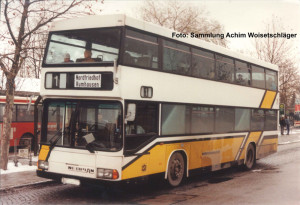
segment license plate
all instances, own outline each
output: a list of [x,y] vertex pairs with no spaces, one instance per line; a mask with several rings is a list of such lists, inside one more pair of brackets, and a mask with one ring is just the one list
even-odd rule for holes
[[80,184],[80,180],[76,179],[62,177],[61,182],[64,184],[70,184],[79,186]]

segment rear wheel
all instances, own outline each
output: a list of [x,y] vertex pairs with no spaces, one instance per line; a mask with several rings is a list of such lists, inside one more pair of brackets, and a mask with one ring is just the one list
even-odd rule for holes
[[255,149],[253,144],[249,144],[246,154],[246,160],[245,158],[244,168],[247,170],[249,170],[253,168],[256,162],[255,155]]
[[176,151],[171,157],[169,161],[167,177],[168,182],[171,186],[175,187],[179,185],[182,182],[184,175],[185,166],[184,159],[181,153],[177,152]]
[[24,148],[31,147],[31,151],[32,151],[34,147],[33,140],[33,136],[30,134],[24,134],[21,138],[19,142],[19,146],[20,148]]

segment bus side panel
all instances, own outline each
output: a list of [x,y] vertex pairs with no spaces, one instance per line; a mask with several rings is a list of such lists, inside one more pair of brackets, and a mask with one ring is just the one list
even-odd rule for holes
[[262,141],[259,145],[257,149],[257,158],[259,159],[274,153],[277,152],[278,137],[277,133],[276,135],[265,135],[262,140]]
[[205,146],[204,144],[207,144],[207,147],[209,143],[206,142],[208,141],[197,141],[191,144],[191,149],[190,160],[189,169],[193,169],[200,168],[203,161],[203,159],[202,152]]
[[225,163],[234,161],[236,156],[237,155],[243,141],[244,137],[239,137],[237,138],[217,139],[213,139],[211,140],[194,142],[192,143],[190,163],[190,169],[195,169],[205,167],[212,167],[213,170],[217,170],[220,169],[222,164]]
[[165,163],[167,159],[166,150],[166,145],[161,144],[163,145],[158,145],[151,149],[150,154],[149,169],[149,173],[152,174],[164,172],[166,169],[166,163]]
[[162,173],[166,171],[169,158],[173,152],[177,150],[179,151],[183,151],[187,155],[187,159],[189,159],[190,149],[190,143],[175,143],[173,144],[159,144],[155,146],[150,150],[149,149],[149,154],[145,153],[141,156],[131,162],[123,169],[122,174],[122,180],[127,179],[149,175],[153,174]]
[[249,136],[242,151],[242,153],[240,157],[240,159],[245,159],[246,152],[249,144],[250,142],[254,142],[256,146],[258,145],[261,135],[262,137],[262,132],[260,131],[258,132],[251,132],[250,131]]
[[241,137],[232,138],[222,139],[222,152],[221,163],[233,162],[239,151],[242,145],[243,140],[245,136],[241,136]]
[[149,168],[148,170],[149,164],[149,154],[145,154],[140,157],[137,157],[137,159],[132,161],[129,165],[127,165],[125,169],[122,170],[122,180],[127,179],[145,176],[149,174]]
[[32,122],[13,122],[11,125],[13,137],[13,139],[10,139],[10,146],[14,146],[14,142],[17,138],[16,145],[19,145],[20,138],[26,133],[31,133],[33,136],[34,128],[34,123]]
[[242,137],[237,137],[221,139],[216,139],[201,141],[184,142],[180,143],[158,144],[156,145],[147,152],[147,151],[140,156],[138,156],[126,165],[122,172],[122,180],[127,179],[165,172],[167,169],[169,159],[174,151],[180,151],[184,152],[187,158],[187,165],[189,170],[205,167],[212,167],[212,170],[216,170],[221,169],[223,163],[233,162],[240,149],[242,143],[245,136],[240,136]]

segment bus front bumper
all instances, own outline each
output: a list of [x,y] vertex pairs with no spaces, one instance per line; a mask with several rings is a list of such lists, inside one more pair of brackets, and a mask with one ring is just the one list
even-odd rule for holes
[[[89,184],[94,185],[99,185],[116,184],[122,182],[120,181],[109,181],[93,178],[88,178],[76,176],[71,175],[61,174],[49,172],[42,171],[40,170],[36,170],[36,173],[38,177],[40,177],[54,180],[60,182],[65,182],[69,181],[65,179],[70,179],[77,180],[81,183],[75,185]],[[74,184],[72,183],[71,183],[69,184]]]

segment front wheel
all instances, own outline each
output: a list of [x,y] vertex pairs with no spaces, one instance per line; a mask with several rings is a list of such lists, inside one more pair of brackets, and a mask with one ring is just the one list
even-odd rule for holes
[[183,156],[179,152],[175,152],[171,157],[169,161],[167,177],[168,182],[171,186],[175,187],[179,185],[182,181],[184,176],[185,165]]
[[245,158],[244,168],[247,170],[249,170],[253,168],[256,162],[255,155],[255,149],[253,145],[254,144],[249,144],[246,154],[246,160]]

